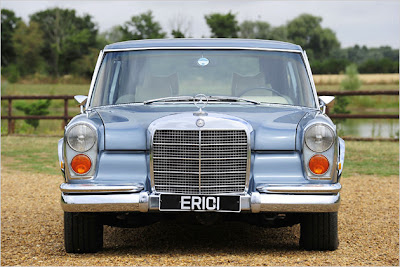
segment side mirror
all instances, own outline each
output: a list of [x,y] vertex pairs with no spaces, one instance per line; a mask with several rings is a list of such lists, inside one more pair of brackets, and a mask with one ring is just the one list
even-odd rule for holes
[[322,113],[325,114],[326,112],[326,106],[334,100],[336,98],[333,96],[320,96],[319,98],[320,110],[322,107]]
[[80,112],[83,113],[84,113],[84,105],[86,104],[87,100],[88,97],[83,95],[76,95],[75,97],[74,95],[74,99],[79,103],[80,108]]

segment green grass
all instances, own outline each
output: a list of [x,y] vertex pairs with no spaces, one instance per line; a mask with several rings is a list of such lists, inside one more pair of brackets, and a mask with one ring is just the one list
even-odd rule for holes
[[[347,108],[352,114],[397,114],[399,105],[399,97],[395,95],[377,95],[375,96],[349,96],[350,103]],[[371,85],[362,85],[359,90],[371,91],[382,90],[398,90],[399,88],[398,84],[375,84]],[[317,85],[317,91],[339,91],[339,85]]]
[[[80,95],[87,95],[89,90],[89,84],[11,84],[7,82],[2,82],[1,91],[1,95]],[[37,134],[62,135],[63,131],[63,122],[60,120],[41,120],[39,126],[36,130],[31,126],[27,124],[22,120],[17,120],[15,123],[15,133],[20,134]],[[49,108],[49,115],[56,116],[62,116],[64,113],[64,100],[51,100],[51,104]],[[79,111],[77,104],[74,100],[68,100],[69,114],[71,116],[77,115]],[[15,100],[13,103],[13,107],[12,114],[22,116],[26,115],[21,111],[15,109],[15,105],[19,102],[31,103],[38,100]],[[5,115],[8,111],[8,101],[2,101],[1,106],[1,113]],[[7,122],[2,120],[1,133],[6,134],[8,130]]]
[[[4,95],[77,95],[79,94],[84,95],[88,94],[90,84],[17,84],[12,84],[5,81],[1,83],[1,94]],[[373,84],[371,85],[367,84],[361,86],[360,90],[399,90],[399,84]],[[339,85],[317,85],[317,91],[339,91]]]
[[398,113],[399,103],[399,97],[394,95],[390,96],[386,95],[377,95],[375,96],[353,96],[349,97],[350,103],[348,109],[354,114],[394,114]]
[[[57,147],[57,143],[60,137],[31,137],[9,136],[3,136],[1,142],[2,165],[4,163],[7,167],[29,172],[41,173],[57,175],[61,175],[58,164]],[[343,177],[358,175],[371,175],[382,176],[399,175],[399,142],[364,142],[348,141],[346,144],[346,151]]]
[[[398,90],[400,85],[396,84],[363,84],[360,88],[359,90],[365,91],[364,90],[368,91],[385,90]],[[317,91],[338,91],[340,90],[340,86],[339,84],[335,84],[333,85],[316,85]]]
[[345,160],[343,174],[344,177],[358,175],[373,175],[382,176],[399,175],[399,142],[366,142],[346,141],[346,147]]
[[90,84],[18,84],[20,83],[12,84],[5,81],[1,83],[1,94],[4,95],[80,95],[87,95],[89,91]]
[[22,171],[38,173],[53,174],[61,174],[58,161],[57,148],[58,140],[61,138],[55,137],[28,137],[6,136],[1,137],[1,146],[2,164],[4,164],[10,168]]
[[[23,120],[15,120],[15,134],[37,134],[58,135],[62,136],[63,132],[63,120],[39,120],[39,126],[36,130],[30,125]],[[64,104],[63,100],[51,100],[51,104],[49,108],[49,116],[63,116],[64,112]],[[69,105],[68,112],[69,116],[74,116],[79,114],[79,108],[74,100],[68,100],[68,107]],[[30,103],[38,100],[14,100],[13,105],[12,114],[18,116],[25,116],[24,112],[20,111],[15,108],[15,104],[19,102],[23,102]],[[8,131],[8,127],[7,120],[2,120],[1,129],[1,134],[6,134]],[[3,115],[6,115],[8,111],[8,105],[7,101],[2,101],[1,106],[1,111]]]

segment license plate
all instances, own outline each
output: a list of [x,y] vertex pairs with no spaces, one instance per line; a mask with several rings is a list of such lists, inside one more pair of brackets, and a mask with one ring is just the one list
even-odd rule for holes
[[240,200],[240,196],[220,196],[222,195],[215,196],[193,195],[160,194],[160,203],[159,207],[160,211],[203,211],[226,212],[240,212],[241,205]]

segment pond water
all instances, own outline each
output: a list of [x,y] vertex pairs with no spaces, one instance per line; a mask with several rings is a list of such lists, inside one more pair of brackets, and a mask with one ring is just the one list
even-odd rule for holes
[[370,137],[393,138],[399,138],[399,119],[347,119],[344,121],[338,121],[337,123],[338,131],[339,135],[345,136],[364,137]]

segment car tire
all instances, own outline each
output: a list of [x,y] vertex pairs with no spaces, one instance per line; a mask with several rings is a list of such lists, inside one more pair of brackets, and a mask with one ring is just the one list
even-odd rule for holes
[[338,235],[338,215],[337,211],[332,213],[316,213],[304,214],[302,217],[300,225],[301,225],[300,238],[300,246],[307,250],[336,250],[339,244]]
[[93,253],[98,251],[102,249],[103,245],[103,225],[96,214],[64,212],[64,232],[65,248],[67,253]]

